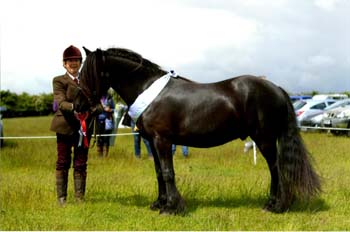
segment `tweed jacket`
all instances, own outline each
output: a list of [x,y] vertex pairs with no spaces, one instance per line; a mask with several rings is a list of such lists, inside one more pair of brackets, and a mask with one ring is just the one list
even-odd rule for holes
[[70,135],[79,130],[80,126],[79,121],[75,118],[73,110],[73,102],[76,89],[78,86],[78,84],[72,80],[72,78],[67,74],[59,76],[53,78],[53,94],[55,103],[58,105],[58,110],[56,111],[51,124],[50,130],[60,134]]

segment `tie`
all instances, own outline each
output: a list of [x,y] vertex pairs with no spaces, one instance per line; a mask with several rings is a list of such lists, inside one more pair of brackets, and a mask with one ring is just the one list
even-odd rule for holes
[[79,85],[79,80],[76,78],[73,79],[75,83]]

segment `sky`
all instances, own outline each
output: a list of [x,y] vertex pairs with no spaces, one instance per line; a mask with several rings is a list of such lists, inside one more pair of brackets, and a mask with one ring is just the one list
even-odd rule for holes
[[58,1],[36,0],[0,0],[1,44],[1,90],[9,90],[16,93],[26,92],[31,94],[52,93],[52,77],[64,74],[65,70],[62,65],[62,53],[70,44],[80,48],[84,46],[91,50],[118,47],[131,49],[165,69],[174,69],[180,75],[195,81],[206,83],[214,82],[245,74],[263,76],[292,93],[300,93],[314,91],[322,93],[350,91],[350,0],[126,0],[62,0]]

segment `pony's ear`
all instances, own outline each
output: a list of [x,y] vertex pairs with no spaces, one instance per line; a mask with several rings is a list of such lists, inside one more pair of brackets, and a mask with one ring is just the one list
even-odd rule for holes
[[83,46],[83,48],[86,54],[87,57],[91,52],[90,50]]
[[101,58],[103,54],[101,53],[103,53],[101,49],[98,48],[96,51],[96,56]]

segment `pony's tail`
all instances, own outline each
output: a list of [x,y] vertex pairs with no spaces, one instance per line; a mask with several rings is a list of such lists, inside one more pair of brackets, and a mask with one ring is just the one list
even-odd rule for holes
[[295,196],[305,200],[309,199],[317,195],[321,190],[320,178],[312,166],[312,158],[306,148],[300,134],[297,126],[295,112],[288,95],[284,90],[282,90],[287,100],[287,127],[282,129],[283,131],[278,140],[278,155],[279,179],[281,188],[279,192],[280,198],[287,205],[289,205]]

